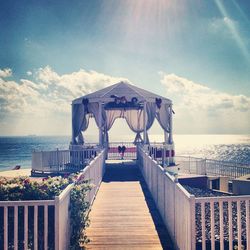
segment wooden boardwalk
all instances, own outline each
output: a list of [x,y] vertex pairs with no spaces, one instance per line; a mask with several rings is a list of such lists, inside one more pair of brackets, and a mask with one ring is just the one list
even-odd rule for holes
[[90,213],[90,226],[86,232],[90,240],[87,249],[143,249],[174,249],[167,231],[153,201],[138,167],[131,162],[116,164],[107,164],[107,170]]

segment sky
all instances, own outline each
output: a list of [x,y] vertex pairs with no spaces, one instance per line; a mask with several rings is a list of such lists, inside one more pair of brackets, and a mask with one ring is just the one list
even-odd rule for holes
[[[0,135],[71,135],[71,100],[120,81],[125,80],[138,86],[171,99],[174,104],[174,134],[250,134],[250,0],[123,0],[74,0],[70,1],[58,0],[9,0],[0,2]],[[117,133],[130,133],[124,121],[117,121],[112,132]],[[96,126],[92,120],[88,133],[96,133]],[[159,134],[159,125],[155,124],[150,132]]]

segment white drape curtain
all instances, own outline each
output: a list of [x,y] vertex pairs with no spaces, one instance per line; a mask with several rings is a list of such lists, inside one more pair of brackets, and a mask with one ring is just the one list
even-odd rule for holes
[[76,104],[72,106],[72,134],[73,132],[72,139],[72,144],[74,144],[83,143],[84,139],[82,138],[81,137],[81,131],[85,131],[88,127],[89,121],[89,115],[86,114],[86,111],[83,104]]
[[170,112],[170,108],[169,104],[165,104],[161,106],[159,110],[157,107],[156,114],[156,118],[158,121],[163,130],[169,133],[170,129],[170,114],[171,116]]
[[[105,111],[102,107],[102,113],[101,122],[99,119],[99,103],[88,103],[88,110],[90,114],[93,114],[98,128],[102,129],[103,143],[108,143],[108,132],[114,123],[115,119],[121,117],[125,118],[129,127],[132,131],[136,133],[135,142],[142,141],[141,134],[144,130],[144,117],[143,112],[145,111],[141,109],[137,110],[107,110]],[[80,143],[84,143],[84,139],[81,132],[87,130],[89,123],[89,115],[83,104],[76,104],[72,106],[72,143],[75,144]],[[170,112],[170,108],[169,104],[163,104],[160,109],[156,107],[156,104],[152,102],[153,103],[146,103],[146,132],[150,129],[156,117],[160,125],[165,131],[169,133]],[[147,132],[146,135],[146,139],[145,143],[149,143]]]
[[[144,131],[144,119],[143,110],[130,110],[126,112],[124,116],[131,130],[136,133],[136,136],[134,142],[135,143],[139,141],[142,141],[141,133]],[[146,130],[149,130],[151,127],[154,121],[155,117],[156,107],[155,103],[146,103]],[[148,133],[146,133],[146,139],[145,143],[149,143]]]
[[108,144],[109,140],[109,137],[108,132],[111,128],[113,126],[114,122],[117,118],[123,117],[123,115],[124,111],[120,110],[106,110],[105,112],[106,116],[106,120],[104,136],[104,143]]

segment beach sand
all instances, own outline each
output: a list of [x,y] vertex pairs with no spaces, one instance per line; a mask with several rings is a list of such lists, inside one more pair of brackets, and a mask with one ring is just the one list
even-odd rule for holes
[[0,172],[0,177],[13,178],[21,176],[30,176],[31,174],[31,169],[21,169],[17,170],[12,170],[4,171]]

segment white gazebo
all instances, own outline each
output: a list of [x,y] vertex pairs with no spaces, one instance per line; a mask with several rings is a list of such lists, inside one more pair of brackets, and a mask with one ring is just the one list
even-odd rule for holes
[[[173,114],[172,107],[172,101],[166,98],[137,87],[126,82],[121,82],[73,100],[72,105],[72,138],[71,145],[84,145],[83,133],[88,127],[90,117],[94,117],[94,118],[99,129],[99,147],[107,146],[109,142],[108,137],[108,133],[116,118],[125,118],[129,127],[136,135],[134,143],[140,142],[144,144],[149,144],[148,131],[156,118],[164,132],[164,144],[170,146],[170,149],[173,149],[173,141],[172,118]],[[143,137],[141,137],[141,133],[143,133]]]

